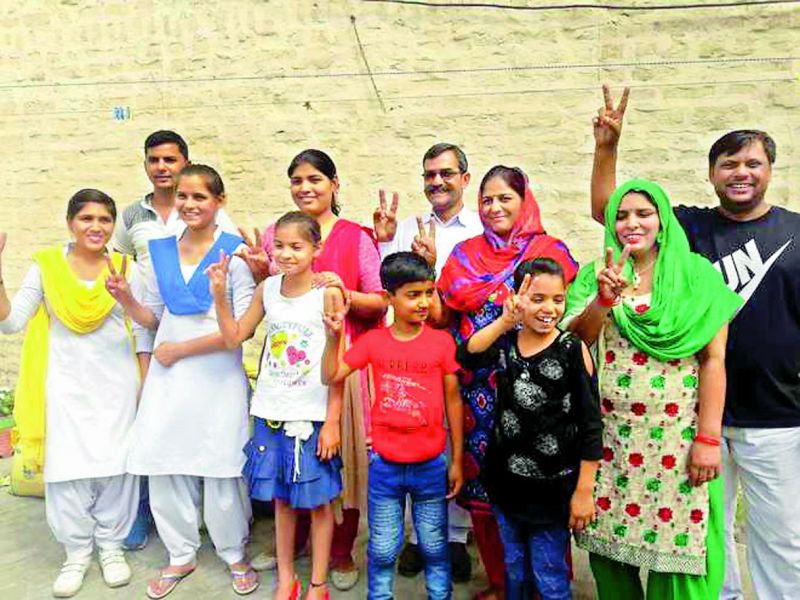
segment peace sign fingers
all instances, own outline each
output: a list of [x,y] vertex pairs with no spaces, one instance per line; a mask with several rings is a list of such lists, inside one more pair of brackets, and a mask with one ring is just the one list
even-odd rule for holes
[[116,277],[118,275],[113,263],[113,262],[109,254],[105,254],[104,258],[109,272],[110,276]]
[[426,237],[423,221],[421,216],[416,216],[416,221],[418,228],[418,234],[420,239]]
[[606,111],[611,112],[614,110],[613,104],[613,100],[611,96],[610,90],[607,84],[602,84],[602,89],[604,100],[604,106]]
[[630,256],[631,250],[631,246],[627,243],[623,248],[622,252],[621,252],[619,260],[616,266],[616,271],[618,274],[622,273],[623,268]]
[[385,190],[379,189],[379,205],[375,210],[373,214],[373,222],[375,234],[378,242],[390,242],[394,239],[397,229],[397,222],[396,215],[399,202],[399,194],[393,191],[391,205],[387,210],[386,194]]
[[597,117],[593,119],[594,131],[596,142],[601,145],[608,146],[613,146],[618,142],[621,132],[624,114],[626,110],[630,91],[630,87],[625,87],[619,102],[615,108],[609,88],[605,83],[602,87],[604,101],[602,108],[599,109]]

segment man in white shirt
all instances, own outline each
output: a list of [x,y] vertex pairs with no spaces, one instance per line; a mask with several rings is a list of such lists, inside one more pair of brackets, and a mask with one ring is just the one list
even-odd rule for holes
[[[153,186],[152,190],[140,200],[126,207],[117,221],[112,243],[116,250],[132,256],[136,261],[143,278],[147,277],[151,267],[148,241],[174,235],[180,238],[186,226],[175,207],[175,186],[177,175],[189,162],[188,145],[180,135],[172,131],[160,130],[149,135],[144,142],[144,165],[145,171]],[[143,477],[137,518],[123,546],[127,550],[137,550],[145,547],[153,522],[149,507],[149,500],[146,478]],[[147,372],[152,350],[144,339],[137,344],[137,354],[143,374]],[[224,231],[238,235],[238,230],[224,210],[220,209],[217,214],[217,223]]]
[[[431,147],[422,158],[424,191],[432,210],[420,215],[413,215],[398,223],[396,216],[399,199],[397,192],[393,194],[391,205],[387,207],[385,192],[380,190],[380,203],[373,215],[374,229],[382,259],[393,252],[413,250],[429,258],[432,254],[426,251],[426,244],[435,247],[435,269],[438,277],[455,244],[483,233],[483,227],[478,213],[464,206],[463,193],[470,180],[467,157],[458,146],[447,143],[438,143]],[[471,574],[471,565],[466,549],[467,536],[470,529],[470,514],[451,500],[449,507],[449,523],[448,540],[450,544],[453,581],[460,582],[469,581]],[[413,577],[424,568],[424,562],[417,546],[415,533],[412,528],[409,542],[400,555],[398,569],[401,575]]]
[[440,143],[431,147],[425,154],[423,160],[424,192],[433,210],[417,216],[410,216],[398,224],[396,217],[398,194],[394,194],[391,206],[387,208],[385,194],[381,191],[380,207],[373,214],[374,228],[382,258],[394,252],[411,250],[419,233],[418,220],[430,232],[435,232],[436,264],[435,269],[438,276],[456,243],[481,234],[483,229],[478,213],[466,207],[463,201],[463,193],[470,180],[466,155],[457,145]]

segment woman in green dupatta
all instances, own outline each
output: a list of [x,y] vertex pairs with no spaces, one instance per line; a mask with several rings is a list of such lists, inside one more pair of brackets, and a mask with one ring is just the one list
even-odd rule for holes
[[[706,259],[690,251],[688,241],[661,186],[638,178],[617,188],[607,205],[605,235],[606,257],[583,267],[569,290],[566,323],[589,344],[597,342],[603,422],[604,450],[595,491],[597,519],[576,539],[588,552],[600,599],[717,599],[724,577],[724,516],[720,461],[721,422],[725,393],[725,347],[728,325],[742,301],[726,287],[721,276]],[[639,576],[640,566],[649,570],[647,589],[643,591]]]

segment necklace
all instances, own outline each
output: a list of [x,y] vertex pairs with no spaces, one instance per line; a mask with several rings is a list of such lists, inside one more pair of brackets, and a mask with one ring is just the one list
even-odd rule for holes
[[639,286],[641,283],[641,276],[646,273],[650,271],[653,267],[656,261],[657,257],[656,257],[644,268],[638,271],[634,268],[633,290],[638,290]]

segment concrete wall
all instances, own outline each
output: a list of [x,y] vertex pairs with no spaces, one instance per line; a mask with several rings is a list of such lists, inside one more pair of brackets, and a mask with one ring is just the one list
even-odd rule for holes
[[[798,187],[800,67],[796,59],[800,9],[797,5],[658,11],[555,10],[539,11],[431,7],[339,0],[298,0],[201,2],[193,0],[5,2],[0,17],[0,162],[3,166],[0,230],[9,232],[3,276],[13,293],[27,269],[31,250],[67,239],[63,216],[67,198],[79,187],[99,187],[125,206],[149,189],[142,167],[142,141],[153,129],[174,128],[190,141],[192,160],[216,165],[226,179],[232,214],[241,225],[259,226],[292,207],[284,171],[294,153],[308,146],[329,150],[340,169],[344,215],[367,223],[381,186],[401,191],[403,216],[426,206],[421,190],[421,154],[435,141],[450,140],[465,147],[475,179],[468,196],[473,203],[479,178],[493,163],[518,164],[531,176],[548,231],[567,240],[581,261],[599,251],[600,231],[588,218],[588,188],[593,146],[590,119],[601,101],[600,82],[633,87],[621,154],[621,176],[645,175],[665,184],[675,202],[711,204],[715,199],[706,178],[706,152],[711,142],[729,128],[766,128],[777,139],[779,156],[769,197],[772,202],[800,209],[800,200],[789,191]],[[21,336],[0,339],[0,386],[14,382]],[[381,104],[365,69],[351,15],[373,73]],[[635,7],[678,2],[624,0]],[[542,6],[542,2],[505,1],[509,5]]]

